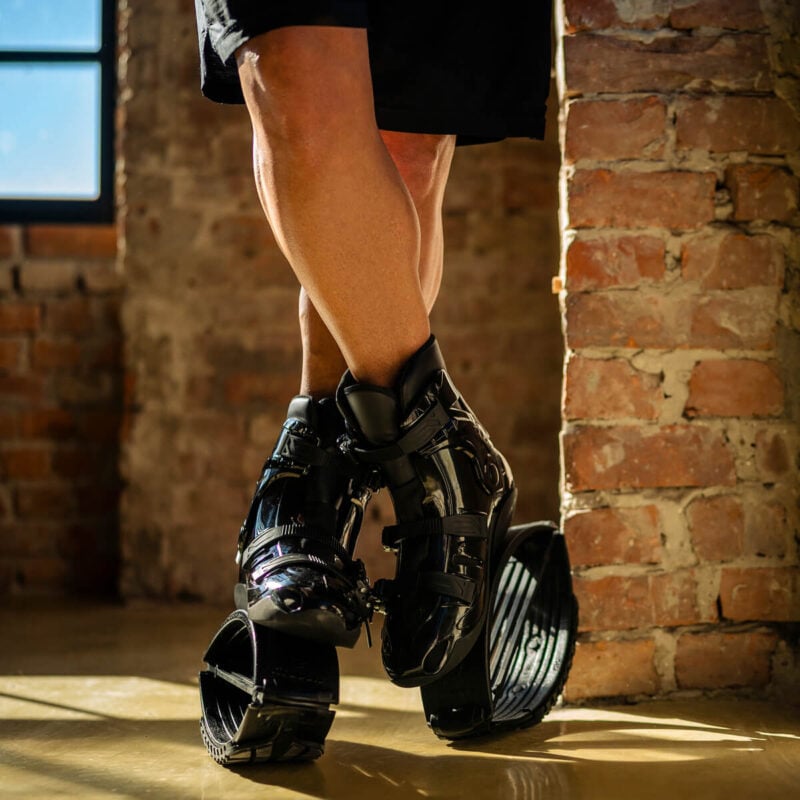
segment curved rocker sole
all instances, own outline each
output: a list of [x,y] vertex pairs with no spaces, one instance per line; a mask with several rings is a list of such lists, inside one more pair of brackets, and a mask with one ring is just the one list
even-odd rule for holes
[[255,625],[242,609],[228,616],[212,640],[204,656],[208,668],[200,672],[201,735],[208,752],[217,763],[228,767],[244,763],[310,761],[322,755],[326,738],[334,718],[330,705],[338,702],[339,681],[338,660],[334,646],[314,643]]
[[542,522],[510,527],[499,556],[494,563],[490,619],[479,640],[466,658],[446,679],[421,688],[427,722],[439,738],[455,740],[512,730],[537,724],[550,710],[563,689],[574,654],[578,615],[577,602],[573,594],[568,555],[563,536],[553,523]]

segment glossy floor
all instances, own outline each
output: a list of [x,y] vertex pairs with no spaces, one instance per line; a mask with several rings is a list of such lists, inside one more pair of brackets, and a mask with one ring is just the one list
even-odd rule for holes
[[425,726],[417,691],[395,689],[383,675],[376,652],[361,648],[342,654],[342,697],[324,756],[314,764],[223,769],[207,757],[198,733],[197,673],[203,649],[223,617],[225,611],[198,607],[152,608],[77,607],[60,609],[8,608],[0,612],[0,798],[233,798],[320,798],[326,800],[453,798],[519,800],[575,798],[739,800],[800,797],[800,718],[797,710],[748,701],[706,700],[556,709],[539,727],[500,738],[455,746],[436,739]]

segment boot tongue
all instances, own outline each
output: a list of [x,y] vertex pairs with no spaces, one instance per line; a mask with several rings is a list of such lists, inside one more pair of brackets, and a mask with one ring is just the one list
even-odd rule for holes
[[287,412],[287,419],[297,419],[303,422],[310,427],[316,430],[318,426],[318,415],[314,400],[310,396],[298,395],[291,400]]
[[288,408],[287,419],[296,419],[304,423],[320,438],[320,442],[323,447],[333,443],[344,431],[344,422],[337,408],[334,397],[327,397],[320,400],[316,400],[308,396],[298,395],[291,400]]
[[364,437],[373,444],[385,444],[396,440],[400,432],[401,422],[409,413],[423,391],[428,387],[438,371],[446,369],[435,337],[431,335],[427,342],[408,359],[401,369],[393,388],[388,388],[355,382],[349,370],[345,375],[339,389],[346,399],[347,408]]
[[372,444],[382,444],[394,441],[399,434],[398,409],[397,395],[391,389],[358,383],[343,388],[349,412],[363,435]]
[[407,362],[403,365],[395,383],[397,393],[400,403],[400,410],[403,416],[407,415],[423,391],[427,389],[436,373],[446,368],[441,352],[435,337],[431,335],[425,344],[409,358]]

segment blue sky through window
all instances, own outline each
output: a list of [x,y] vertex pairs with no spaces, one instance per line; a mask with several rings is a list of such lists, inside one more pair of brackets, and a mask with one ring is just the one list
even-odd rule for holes
[[0,49],[17,50],[98,51],[101,43],[101,0],[0,0]]
[[[100,195],[100,121],[101,79],[99,63],[26,63],[5,61],[0,64],[0,197],[10,199],[59,199],[92,200]],[[71,52],[82,51],[97,52],[101,45],[101,0],[0,0],[0,50]]]

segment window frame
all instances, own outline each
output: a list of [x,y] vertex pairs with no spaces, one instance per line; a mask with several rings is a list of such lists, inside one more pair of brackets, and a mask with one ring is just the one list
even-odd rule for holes
[[82,63],[94,63],[100,66],[100,195],[94,200],[62,198],[10,198],[0,196],[0,223],[58,223],[81,222],[108,223],[114,221],[115,211],[114,187],[115,149],[116,60],[116,0],[101,0],[101,46],[99,51],[0,50],[0,65],[9,63],[59,64]]

